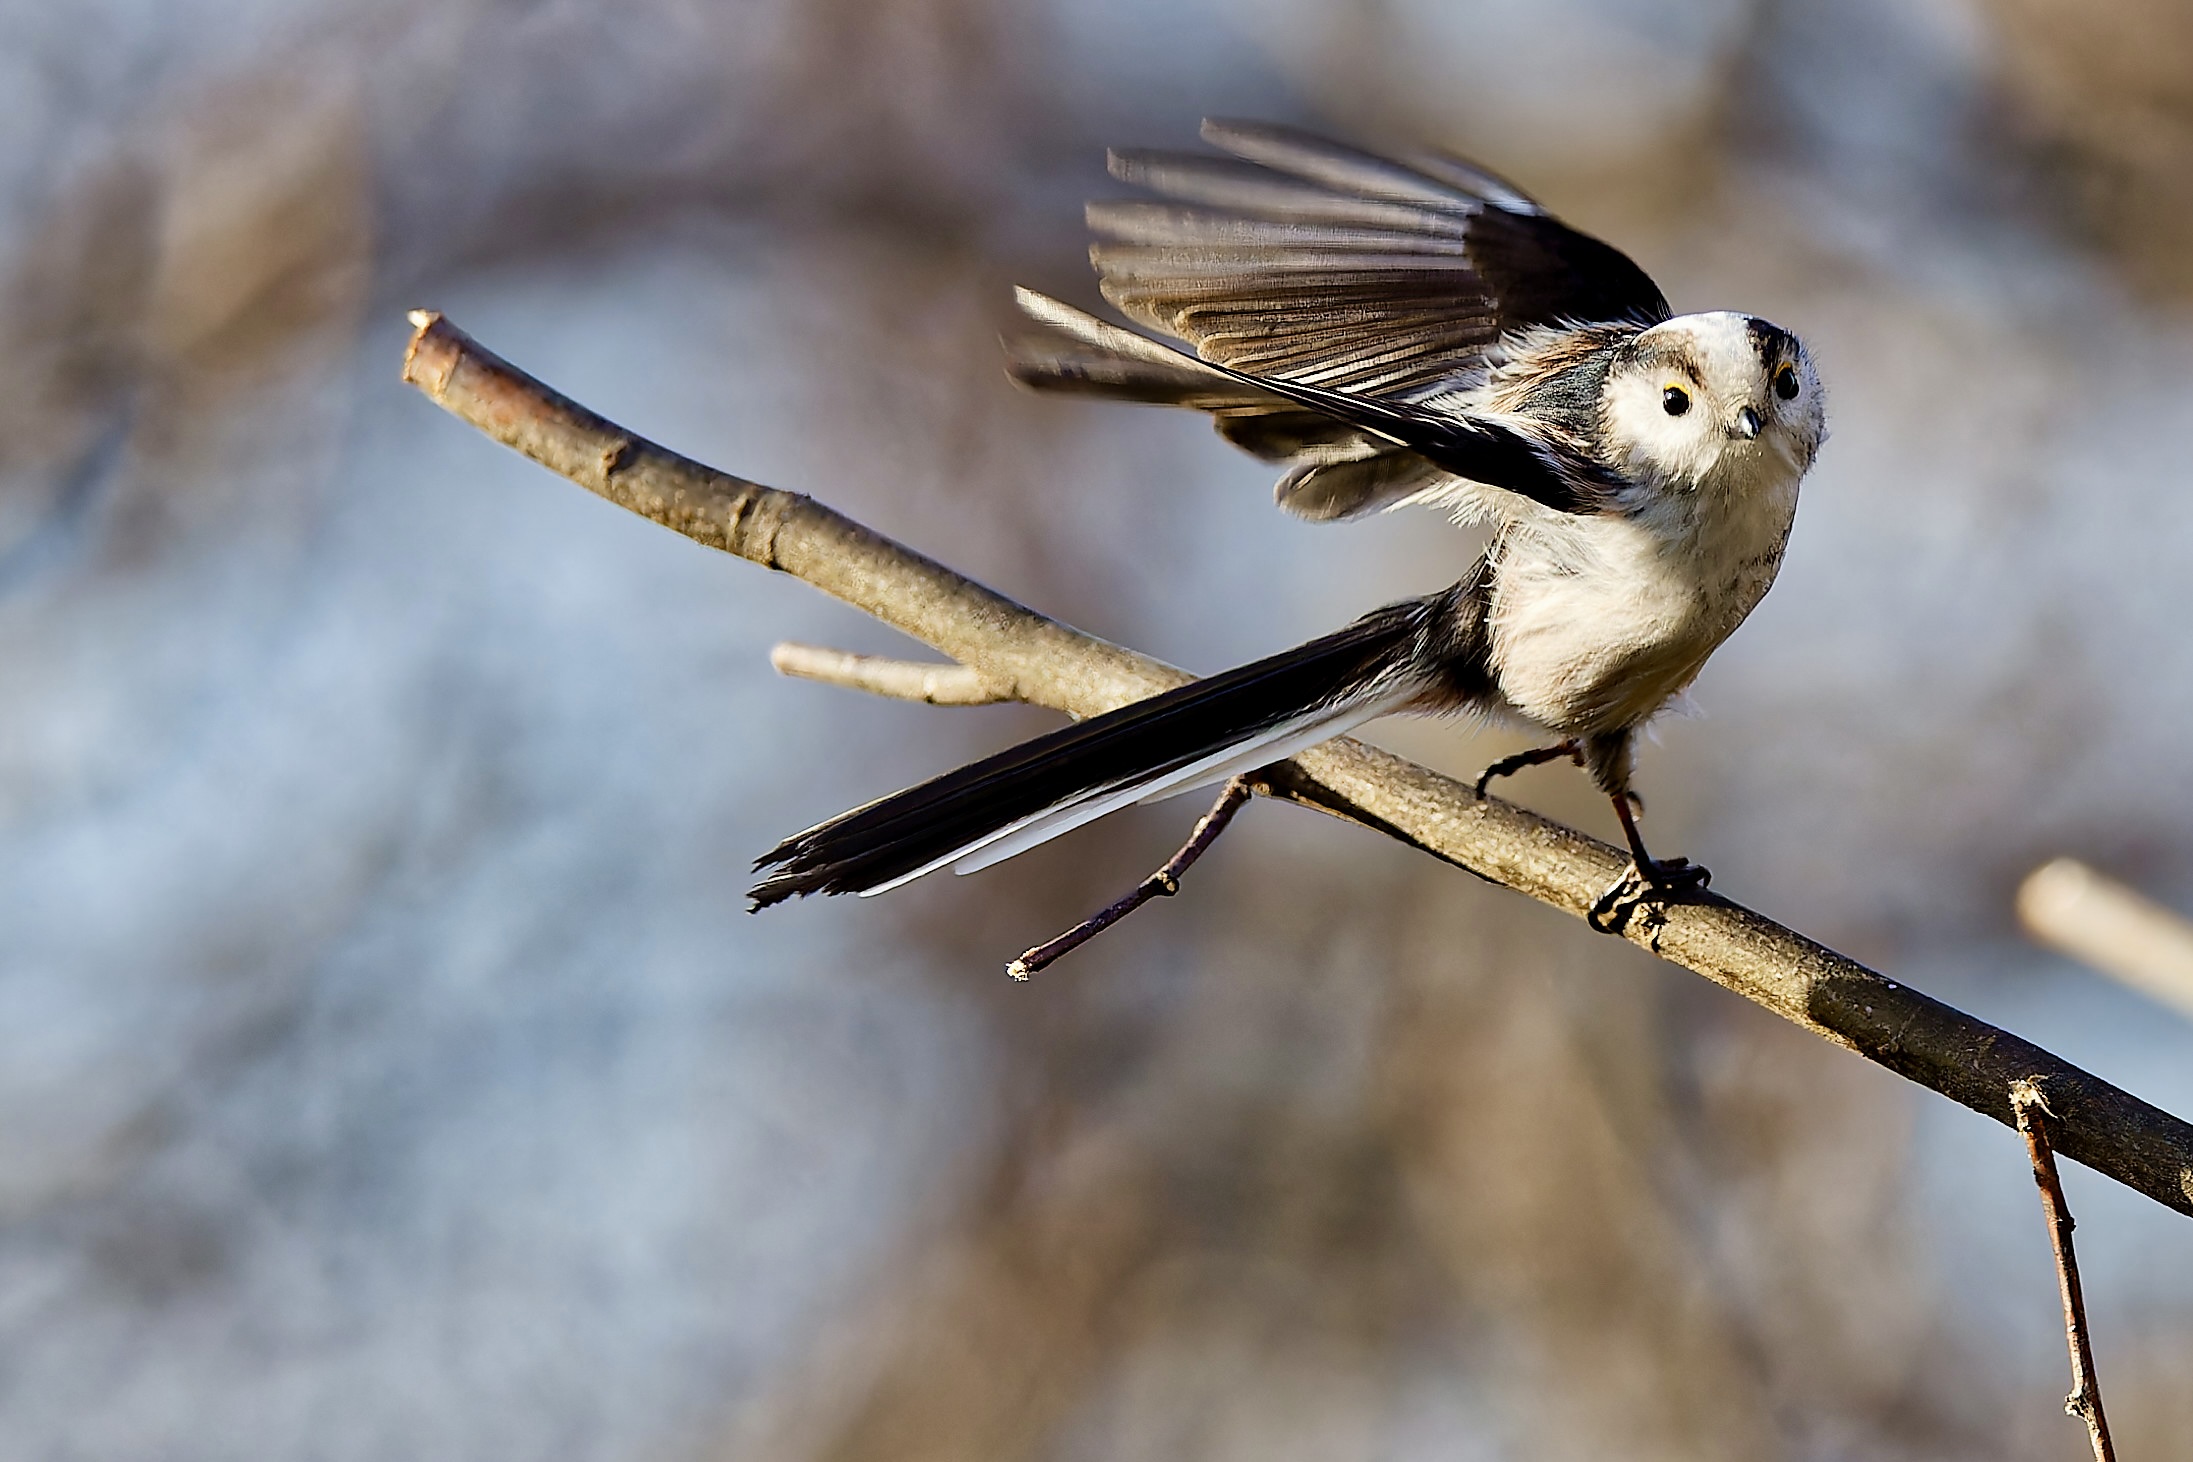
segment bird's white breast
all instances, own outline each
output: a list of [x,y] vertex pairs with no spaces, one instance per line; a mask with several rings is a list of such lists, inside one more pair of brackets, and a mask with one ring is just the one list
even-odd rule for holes
[[1740,624],[1773,583],[1793,519],[1801,468],[1765,445],[1728,458],[1695,487],[1657,491],[1642,509],[1627,515],[1570,517],[1540,512],[1512,523],[1498,544],[1492,623],[1493,663],[1503,696],[1524,716],[1565,734],[1585,735],[1622,729],[1645,720],[1692,680],[1715,648]]

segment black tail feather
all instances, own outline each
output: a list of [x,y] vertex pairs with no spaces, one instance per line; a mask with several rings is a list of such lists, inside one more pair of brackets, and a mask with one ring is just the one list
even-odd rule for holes
[[1152,782],[1311,712],[1391,689],[1417,665],[1426,636],[1436,634],[1449,594],[1387,606],[1326,637],[1023,743],[789,837],[756,861],[756,869],[776,869],[749,892],[756,910],[799,894],[863,892],[890,883],[1025,819],[1096,794]]

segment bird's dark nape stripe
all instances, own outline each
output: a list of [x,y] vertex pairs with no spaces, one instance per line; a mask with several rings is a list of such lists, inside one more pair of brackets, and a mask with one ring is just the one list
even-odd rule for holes
[[777,869],[749,891],[756,910],[799,894],[861,892],[890,882],[1008,825],[1096,791],[1121,788],[1171,773],[1307,713],[1339,703],[1377,684],[1398,666],[1413,663],[1410,647],[1436,629],[1447,594],[1382,607],[1332,635],[1023,743],[790,837],[757,860],[756,867]]

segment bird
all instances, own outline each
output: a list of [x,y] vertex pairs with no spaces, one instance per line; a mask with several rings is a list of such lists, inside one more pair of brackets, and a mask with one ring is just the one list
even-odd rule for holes
[[1038,737],[790,836],[756,860],[755,910],[810,893],[880,894],[944,866],[973,873],[1129,805],[1230,781],[1390,713],[1465,714],[1532,727],[1547,743],[1491,765],[1476,786],[1538,762],[1573,759],[1610,800],[1633,862],[1589,911],[1595,927],[1616,930],[1640,902],[1679,898],[1711,876],[1686,858],[1653,858],[1639,831],[1632,756],[1639,731],[1686,687],[1775,582],[1806,476],[1827,433],[1822,380],[1797,336],[1748,312],[1676,313],[1647,273],[1616,248],[1571,227],[1498,174],[1441,151],[1386,156],[1283,125],[1210,119],[1201,128],[1211,152],[1113,151],[1110,173],[1146,195],[1088,205],[1099,292],[1136,330],[1025,288],[1015,294],[1027,325],[1005,340],[1008,374],[1030,389],[1202,410],[1230,443],[1285,469],[1274,490],[1280,509],[1318,523],[1417,505],[1490,530],[1451,588],[1382,606],[1329,635]]

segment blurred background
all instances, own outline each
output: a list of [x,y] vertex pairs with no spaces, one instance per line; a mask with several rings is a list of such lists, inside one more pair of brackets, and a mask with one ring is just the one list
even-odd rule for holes
[[[1092,303],[1079,215],[1110,144],[1191,146],[1200,114],[1248,114],[1475,155],[1636,256],[1681,309],[1743,307],[1801,332],[1823,363],[1833,427],[1778,587],[1642,755],[1655,846],[1708,862],[1720,889],[2176,1109],[2193,1113],[2193,1023],[2018,939],[2011,892],[2034,864],[2067,853],[2193,909],[2193,473],[2193,11],[2154,0],[1276,0],[541,0],[5,0],[0,14],[0,1416],[0,1457],[763,1459],[2069,1459],[2081,1456],[2043,1224],[2017,1137],[1572,921],[1298,808],[1254,805],[1188,887],[1024,987],[1001,964],[1136,880],[1174,847],[1194,808],[1144,808],[981,877],[746,916],[747,861],[782,834],[1051,724],[1031,709],[930,710],[774,678],[773,640],[906,649],[851,610],[620,513],[489,443],[397,383],[407,306],[428,304],[579,399],[683,451],[834,505],[1070,622],[1208,671],[1453,578],[1469,546],[1423,515],[1319,529],[1270,508],[1271,476],[1187,415],[1017,395],[994,349],[1015,281]],[[2193,1225],[2076,1167],[2068,1173],[2109,1409],[2127,1459],[2193,1456]],[[1447,726],[1389,724],[1378,740],[1460,773],[1520,744]],[[1610,836],[1580,777],[1555,767],[1512,782],[1517,798]]]

